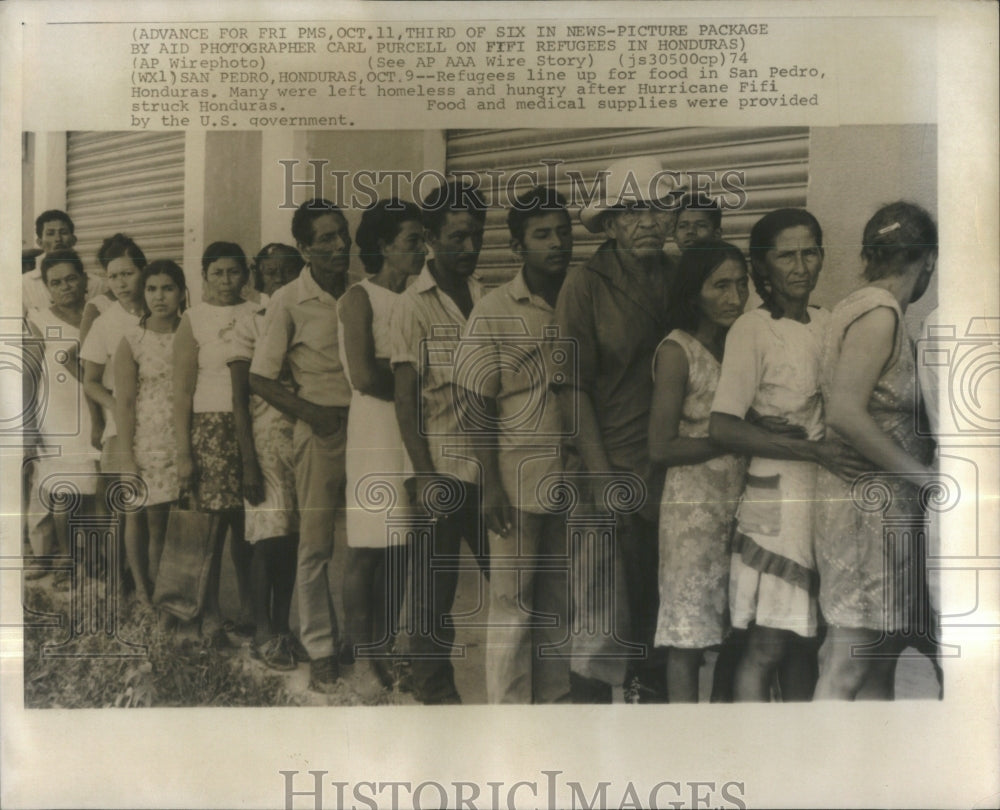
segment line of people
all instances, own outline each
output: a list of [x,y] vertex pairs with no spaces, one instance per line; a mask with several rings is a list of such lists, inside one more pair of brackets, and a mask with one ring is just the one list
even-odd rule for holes
[[[638,702],[697,701],[705,650],[718,649],[712,700],[891,697],[895,657],[909,643],[934,655],[933,625],[922,546],[886,550],[879,516],[857,509],[850,488],[858,476],[881,471],[893,489],[895,514],[922,519],[914,482],[933,475],[933,445],[914,422],[920,392],[902,314],[927,287],[935,268],[938,233],[926,211],[906,202],[882,207],[868,223],[863,236],[866,285],[827,312],[808,303],[823,265],[822,228],[803,208],[770,211],[752,227],[749,258],[724,240],[719,207],[672,186],[656,160],[638,160],[609,166],[605,189],[579,212],[582,225],[606,239],[583,266],[568,273],[573,247],[572,219],[562,195],[543,186],[523,194],[507,211],[511,250],[522,265],[512,280],[486,294],[475,278],[488,206],[473,188],[453,181],[416,204],[387,198],[364,210],[355,236],[367,278],[347,288],[352,241],[344,213],[326,199],[309,200],[294,213],[291,245],[269,244],[249,263],[239,245],[216,241],[202,257],[203,300],[187,308],[184,274],[172,261],[147,262],[136,244],[118,233],[100,249],[109,288],[86,301],[86,277],[69,232],[44,248],[39,273],[51,302],[27,315],[60,402],[38,427],[44,447],[63,447],[37,478],[77,466],[139,474],[149,490],[146,508],[124,521],[125,551],[138,602],[160,607],[163,627],[171,625],[169,589],[190,566],[205,566],[204,592],[194,596],[204,637],[223,646],[232,630],[251,636],[251,653],[276,670],[309,661],[311,688],[330,692],[349,661],[369,696],[398,682],[425,704],[461,703],[452,665],[455,596],[461,572],[472,570],[488,618],[485,683],[489,702],[611,702],[616,687]],[[167,535],[169,513],[182,508],[212,517],[207,552]],[[344,505],[347,517],[341,629],[330,585],[336,513]],[[219,606],[219,579],[227,534],[238,581],[240,616],[227,623]],[[86,393],[88,426],[73,440],[57,421],[76,384]],[[609,485],[638,487],[634,505],[609,511]],[[671,235],[682,251],[679,263],[663,252]],[[763,303],[744,313],[751,281]],[[298,599],[298,636],[289,624],[293,592]],[[51,337],[81,341],[79,358]],[[99,510],[99,477],[85,493]]]

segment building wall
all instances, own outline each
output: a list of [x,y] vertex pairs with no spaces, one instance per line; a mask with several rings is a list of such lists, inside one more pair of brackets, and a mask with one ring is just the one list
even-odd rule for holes
[[[829,308],[863,283],[860,254],[864,224],[881,205],[903,199],[922,205],[937,221],[937,131],[935,125],[907,125],[903,126],[848,126],[811,129],[808,208],[818,219],[824,231],[825,262],[819,283],[813,297],[813,302]],[[922,298],[908,309],[906,318],[911,334],[937,302],[936,284]]]
[[234,242],[241,245],[250,260],[260,248],[261,166],[262,137],[260,132],[208,132],[205,137],[205,161],[204,192],[205,196],[203,236],[204,247],[215,241]]

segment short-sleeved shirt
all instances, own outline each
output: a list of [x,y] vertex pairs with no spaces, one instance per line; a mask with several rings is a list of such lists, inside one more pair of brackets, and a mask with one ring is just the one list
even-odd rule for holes
[[605,451],[613,468],[641,472],[648,457],[648,421],[654,384],[649,371],[658,345],[668,331],[668,311],[676,266],[664,253],[658,262],[658,270],[643,278],[638,271],[622,262],[614,240],[607,240],[585,265],[569,273],[558,298],[555,316],[562,336],[574,340],[577,347],[577,374],[571,384],[591,398]]
[[[266,313],[266,306],[257,303],[253,310],[237,320],[233,330],[233,336],[230,346],[230,354],[227,362],[231,364],[238,361],[252,362],[255,347],[262,331]],[[270,406],[262,398],[255,394],[250,395],[250,412],[254,420],[258,420]]]
[[[467,319],[452,299],[440,289],[426,264],[418,277],[396,300],[390,320],[391,362],[394,367],[404,363],[411,363],[417,371],[420,381],[419,415],[421,432],[426,438],[436,472],[451,474],[468,483],[478,483],[479,475],[469,437],[462,431],[456,408],[455,361],[461,335],[466,325]],[[481,285],[470,277],[468,284],[473,305],[482,297]]]
[[192,405],[193,413],[226,413],[232,411],[232,384],[228,361],[232,352],[232,343],[236,321],[251,314],[257,307],[256,303],[242,302],[236,305],[220,306],[204,303],[200,303],[188,309],[185,315],[189,321],[198,350],[198,370]]
[[310,403],[327,407],[349,407],[351,399],[351,390],[346,378],[340,358],[338,339],[337,299],[322,289],[312,276],[311,267],[306,265],[298,277],[276,291],[269,301],[261,335],[257,343],[251,365],[251,373],[273,380],[278,380],[287,361],[297,388],[297,395]]
[[723,363],[712,411],[744,418],[751,407],[760,415],[782,417],[805,430],[810,441],[824,438],[823,402],[820,385],[820,371],[823,341],[830,316],[827,311],[816,307],[809,307],[810,322],[806,324],[790,318],[775,318],[764,308],[754,309],[738,318],[727,334]]
[[[113,358],[125,334],[140,321],[139,316],[130,313],[117,300],[94,320],[81,349],[80,354],[81,359],[103,365],[102,385],[110,392],[114,393],[114,379]],[[118,435],[113,412],[104,409],[105,421],[105,428],[102,441]]]
[[456,383],[473,393],[473,404],[480,398],[494,399],[497,404],[500,476],[508,501],[523,511],[540,512],[537,490],[547,476],[560,473],[563,467],[561,447],[564,430],[558,403],[549,384],[569,377],[575,354],[568,340],[559,340],[553,309],[543,297],[531,293],[525,282],[522,270],[510,281],[483,297],[471,312],[460,347]]
[[51,297],[41,275],[40,267],[43,256],[36,257],[36,268],[22,275],[22,311],[28,312],[34,309],[48,309],[52,304]]

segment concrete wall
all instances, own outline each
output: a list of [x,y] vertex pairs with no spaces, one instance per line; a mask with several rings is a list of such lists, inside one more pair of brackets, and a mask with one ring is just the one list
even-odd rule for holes
[[261,167],[261,132],[210,132],[206,134],[205,145],[204,192],[205,196],[203,233],[204,247],[215,241],[235,242],[241,246],[250,260],[260,248]]
[[[937,133],[935,125],[909,125],[905,126],[849,126],[812,129],[810,135],[810,165],[807,209],[818,218],[824,231],[825,263],[812,302],[829,307],[864,283],[860,255],[864,224],[881,205],[903,199],[924,206],[937,221]],[[908,309],[906,319],[911,332],[937,303],[936,284],[922,298]],[[947,279],[947,268],[938,267]]]

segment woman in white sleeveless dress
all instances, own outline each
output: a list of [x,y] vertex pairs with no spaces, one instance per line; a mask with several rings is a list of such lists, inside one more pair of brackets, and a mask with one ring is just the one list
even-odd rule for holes
[[[345,570],[344,597],[349,644],[374,646],[386,653],[396,615],[402,600],[404,549],[387,536],[386,511],[378,508],[387,485],[392,490],[397,510],[407,508],[408,499],[402,482],[411,469],[395,416],[393,375],[389,363],[389,319],[396,299],[405,286],[407,277],[419,273],[425,257],[420,211],[415,205],[394,199],[382,200],[364,212],[356,237],[368,278],[349,288],[338,304],[341,358],[353,391],[349,415],[346,457],[346,484],[348,563]],[[391,684],[384,658],[362,658],[357,669],[365,685],[377,688],[376,678],[386,686]]]

